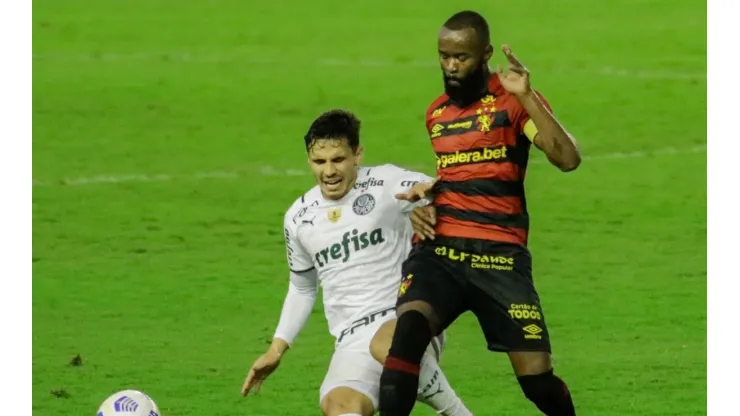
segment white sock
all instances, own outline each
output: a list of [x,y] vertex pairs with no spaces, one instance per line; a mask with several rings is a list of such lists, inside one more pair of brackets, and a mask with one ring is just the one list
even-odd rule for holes
[[422,358],[419,376],[419,387],[417,400],[430,406],[438,413],[447,416],[472,416],[472,414],[465,406],[451,387],[435,358],[426,352]]

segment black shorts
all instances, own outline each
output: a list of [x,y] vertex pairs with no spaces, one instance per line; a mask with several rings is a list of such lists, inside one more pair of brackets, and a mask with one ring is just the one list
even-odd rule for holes
[[403,266],[403,279],[397,302],[397,307],[412,301],[422,300],[430,304],[441,322],[440,332],[447,328],[464,312],[470,311],[477,317],[490,351],[551,351],[548,332],[539,298],[532,279],[531,256],[527,249],[518,245],[492,243],[483,241],[442,238],[436,240],[415,245]]

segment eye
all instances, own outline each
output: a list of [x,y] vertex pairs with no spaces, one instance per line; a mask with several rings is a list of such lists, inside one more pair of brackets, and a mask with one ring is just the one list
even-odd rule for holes
[[340,157],[332,159],[332,162],[335,163],[340,163],[342,162],[347,158],[343,157]]

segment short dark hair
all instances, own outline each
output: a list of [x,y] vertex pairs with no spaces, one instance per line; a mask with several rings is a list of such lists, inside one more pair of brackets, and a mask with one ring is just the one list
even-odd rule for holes
[[475,11],[465,10],[454,14],[444,23],[444,27],[450,30],[454,30],[473,29],[476,33],[481,46],[486,46],[490,44],[490,35],[488,23],[484,17]]
[[327,139],[332,139],[347,140],[350,147],[355,151],[359,147],[360,141],[360,120],[351,112],[339,109],[334,109],[324,113],[314,120],[304,138],[306,148],[307,152],[316,140]]

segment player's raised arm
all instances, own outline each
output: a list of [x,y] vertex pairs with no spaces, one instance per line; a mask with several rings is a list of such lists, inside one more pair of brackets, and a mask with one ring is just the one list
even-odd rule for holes
[[497,74],[503,87],[509,92],[516,96],[526,113],[516,117],[524,134],[540,149],[546,154],[549,161],[564,172],[572,171],[580,165],[581,159],[579,150],[575,139],[560,123],[553,115],[546,102],[542,97],[531,88],[529,71],[514,55],[509,46],[505,45],[501,48],[508,61],[508,72],[504,73],[501,67],[497,67]]
[[394,187],[394,196],[401,205],[403,212],[409,212],[419,206],[423,206],[431,202],[433,188],[438,179],[432,178],[422,173],[405,170],[400,174],[396,176]]
[[434,239],[434,226],[436,222],[436,217],[434,208],[431,204],[433,187],[439,178],[436,179],[422,173],[398,168],[399,172],[393,180],[394,182],[393,187],[391,188],[397,203],[401,208],[404,213],[408,213],[414,232],[421,240]]
[[276,370],[284,353],[288,350],[305,325],[312,311],[318,293],[318,277],[309,256],[296,238],[292,215],[285,214],[285,239],[288,263],[290,268],[290,281],[287,294],[284,301],[279,322],[271,344],[267,351],[254,362],[242,387],[241,394],[245,396],[250,392],[258,393],[264,380]]

